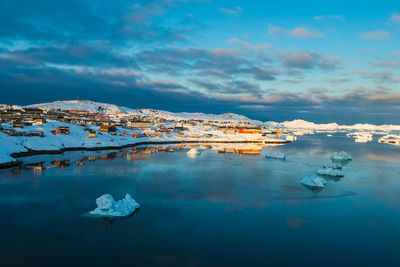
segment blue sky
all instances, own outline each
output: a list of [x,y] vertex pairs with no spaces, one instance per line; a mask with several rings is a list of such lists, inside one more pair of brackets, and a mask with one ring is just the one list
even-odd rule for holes
[[22,104],[81,98],[112,103],[131,107],[164,109],[172,111],[197,111],[214,113],[235,112],[257,119],[281,121],[299,118],[319,122],[353,123],[358,122],[383,123],[400,123],[397,115],[400,107],[400,5],[394,1],[284,1],[237,1],[189,0],[131,1],[126,0],[68,1],[46,0],[39,1],[17,0],[0,0],[0,102]]

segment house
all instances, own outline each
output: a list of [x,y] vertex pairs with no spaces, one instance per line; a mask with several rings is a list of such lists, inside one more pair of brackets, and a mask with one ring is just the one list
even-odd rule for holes
[[159,135],[159,133],[155,132],[143,132],[143,134],[147,137],[158,137]]
[[44,137],[44,133],[39,131],[31,131],[33,132],[29,132],[25,134],[25,136],[30,137]]
[[34,122],[35,125],[43,125],[43,119],[35,119]]
[[90,131],[89,134],[89,138],[93,138],[96,137],[96,133],[94,131]]
[[238,131],[239,134],[262,134],[262,130],[258,128],[240,128]]
[[62,126],[58,127],[56,130],[50,131],[54,134],[62,134],[69,135],[70,133],[70,128],[68,127],[63,127]]
[[152,125],[153,124],[149,121],[128,121],[127,123],[127,127],[129,127],[135,129],[150,130]]
[[237,132],[236,128],[228,127],[219,127],[218,130],[220,130],[224,132],[226,134],[235,134]]
[[111,125],[101,125],[100,130],[103,132],[114,132],[116,131],[116,127]]
[[13,126],[13,127],[17,127],[22,128],[23,126],[23,124],[21,120],[15,120],[12,122]]

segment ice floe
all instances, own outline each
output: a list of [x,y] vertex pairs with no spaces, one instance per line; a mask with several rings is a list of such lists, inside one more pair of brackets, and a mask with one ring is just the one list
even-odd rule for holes
[[264,156],[267,158],[283,159],[283,161],[286,157],[286,154],[282,152],[276,152],[274,153],[268,153]]
[[343,166],[340,162],[332,162],[331,166],[330,164],[325,164],[324,163],[323,168],[330,168],[335,169],[342,170]]
[[328,167],[325,167],[320,169],[316,172],[320,175],[325,176],[340,177],[344,177],[344,176],[343,172],[339,169],[336,169]]
[[300,181],[300,183],[304,185],[313,189],[316,188],[324,188],[327,182],[326,180],[322,178],[315,175],[310,175],[303,177]]
[[114,200],[113,196],[109,194],[105,194],[95,200],[98,207],[94,210],[89,212],[89,215],[97,217],[123,217],[131,215],[134,211],[141,206],[132,198],[130,194],[126,194],[124,199],[117,201]]
[[332,160],[341,161],[343,161],[352,160],[352,159],[351,155],[343,151],[339,152],[334,152],[331,157]]
[[200,150],[193,148],[191,148],[187,153],[188,156],[193,157],[199,156],[201,154]]

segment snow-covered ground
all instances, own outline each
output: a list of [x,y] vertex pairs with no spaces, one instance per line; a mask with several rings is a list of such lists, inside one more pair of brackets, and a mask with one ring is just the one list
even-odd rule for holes
[[[83,127],[78,125],[56,121],[50,121],[42,125],[37,125],[21,128],[17,128],[17,132],[43,132],[44,137],[10,136],[0,131],[0,164],[15,161],[10,155],[13,153],[24,152],[31,150],[39,151],[60,150],[66,148],[88,148],[117,147],[145,142],[166,142],[174,141],[182,142],[186,141],[197,142],[266,142],[270,141],[285,142],[281,139],[263,137],[259,134],[252,135],[242,134],[225,134],[221,131],[217,130],[207,130],[199,126],[193,126],[186,132],[184,137],[177,137],[176,133],[167,134],[163,134],[159,137],[142,137],[138,138],[132,137],[132,133],[138,133],[136,131],[124,128],[118,128],[115,135],[105,132],[100,132],[100,127],[91,125],[90,129],[98,133],[96,137],[90,139],[89,132]],[[70,127],[70,133],[69,135],[59,134],[55,135],[51,132],[61,126]],[[11,124],[6,124],[3,128],[12,128]],[[207,137],[208,134],[212,134],[212,137]],[[190,137],[190,135],[196,135],[196,137]]]

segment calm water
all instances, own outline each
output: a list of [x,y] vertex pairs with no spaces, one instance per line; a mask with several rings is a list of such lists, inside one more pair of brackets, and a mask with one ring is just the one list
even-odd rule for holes
[[[7,266],[69,266],[76,264],[145,266],[154,265],[216,266],[247,265],[366,266],[400,266],[400,147],[374,143],[358,144],[342,135],[330,137],[315,135],[302,137],[298,141],[284,146],[264,147],[262,155],[243,155],[204,150],[201,156],[195,159],[187,157],[186,150],[176,150],[172,153],[164,152],[139,151],[127,156],[120,151],[108,155],[114,160],[98,160],[76,167],[75,160],[91,155],[96,157],[109,152],[91,153],[73,152],[62,155],[40,156],[23,159],[28,162],[60,160],[69,159],[72,165],[65,168],[50,168],[36,174],[31,168],[0,171],[0,266]],[[299,181],[303,176],[315,172],[323,163],[329,163],[329,155],[334,151],[344,150],[352,154],[354,160],[344,168],[346,176],[339,181],[330,180],[323,191],[315,193],[300,185]],[[131,217],[117,220],[87,218],[80,215],[96,207],[95,199],[105,193],[112,193],[117,200],[129,192],[143,207]],[[283,151],[287,153],[287,161],[266,159],[263,154],[272,151]]]

